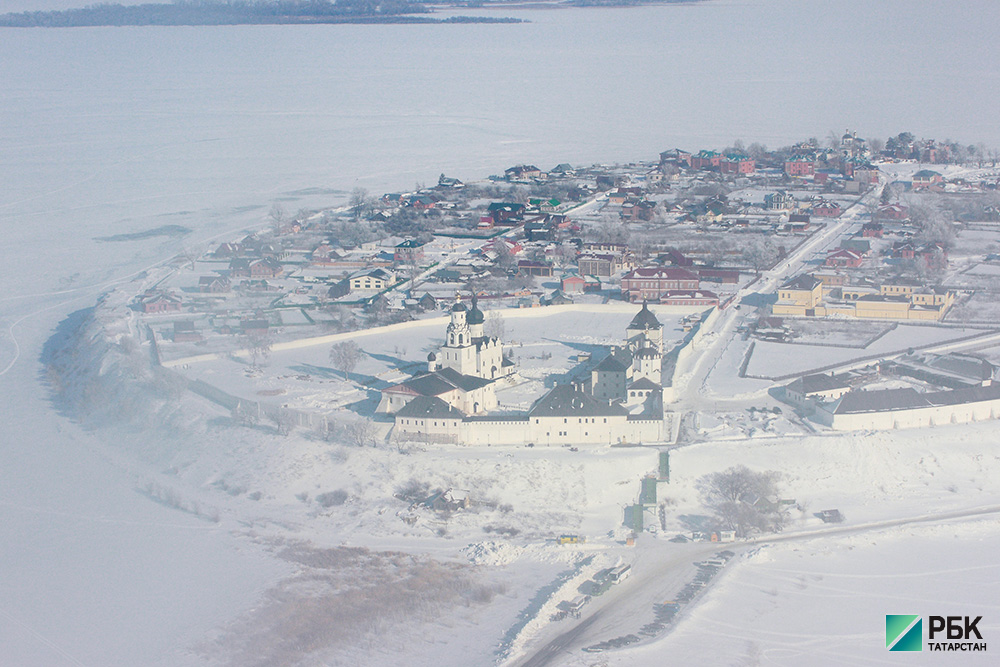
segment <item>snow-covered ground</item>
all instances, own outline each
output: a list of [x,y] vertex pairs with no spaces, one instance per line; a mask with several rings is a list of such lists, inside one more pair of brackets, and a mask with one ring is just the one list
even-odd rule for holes
[[[996,107],[997,73],[974,45],[992,44],[996,3],[951,2],[948,12],[907,2],[768,3],[708,2],[698,6],[520,12],[533,23],[516,25],[147,28],[5,31],[0,42],[0,219],[4,290],[0,302],[0,662],[16,665],[169,665],[223,663],[292,638],[297,651],[304,636],[252,614],[284,599],[317,611],[340,582],[320,572],[328,554],[346,539],[379,550],[402,550],[391,528],[397,518],[376,514],[420,454],[344,450],[299,434],[289,440],[261,430],[231,428],[226,414],[189,395],[173,403],[167,432],[145,421],[145,395],[120,403],[130,384],[111,381],[87,399],[98,413],[127,425],[80,424],[52,394],[58,388],[39,363],[48,340],[106,290],[132,281],[188,247],[199,248],[261,225],[275,201],[291,210],[339,205],[355,185],[377,193],[434,181],[441,171],[470,181],[524,160],[552,164],[651,158],[664,147],[722,147],[737,137],[779,146],[851,121],[866,135],[884,137],[901,131],[996,144],[1000,136],[981,110]],[[353,646],[316,647],[316,663],[395,664],[404,650],[409,664],[482,664],[535,598],[586,553],[472,532],[464,517],[454,519],[453,538],[413,528],[405,547],[440,562],[496,561],[496,573],[479,571],[467,590],[508,582],[492,599],[441,596],[432,621],[406,617],[382,638],[359,633]],[[493,495],[507,494],[501,473],[514,474],[528,522],[550,531],[574,527],[598,538],[636,491],[637,475],[653,466],[652,452],[598,450],[588,464],[567,450],[551,458],[527,451],[508,464],[482,453],[458,464],[436,449],[412,473],[430,477],[438,466],[458,466],[442,483],[491,483]],[[992,494],[990,478],[970,470],[933,478],[948,499]],[[964,557],[969,545],[946,534],[919,533],[893,550]],[[815,608],[799,597],[773,597],[792,634],[812,633]],[[721,663],[738,659],[749,650],[706,633],[692,641],[718,647]],[[985,449],[994,440],[985,426],[935,431],[933,435],[970,433],[967,447]],[[160,229],[167,225],[186,227],[190,233],[111,242],[100,238]],[[266,630],[263,645],[225,643],[246,622]],[[753,624],[750,606],[713,609],[729,625]],[[347,488],[363,500],[325,508],[315,496]],[[968,576],[956,583],[956,614],[977,601]],[[951,599],[934,582],[918,577],[915,596]],[[18,0],[10,10],[67,5],[61,0]],[[854,618],[854,609],[830,607],[835,628]],[[789,26],[832,26],[827,40]],[[878,547],[857,569],[879,574]],[[913,62],[920,60],[920,104],[914,104]],[[732,581],[752,582],[754,571],[734,568]],[[936,39],[914,42],[933,20]],[[804,110],[787,100],[823,100]],[[290,590],[318,595],[282,598]],[[465,549],[490,540],[502,546]],[[761,36],[747,51],[745,35]],[[729,464],[729,450],[711,466]],[[719,57],[704,58],[706,42]],[[704,95],[707,80],[719,94]],[[473,575],[460,569],[449,581]]]
[[[996,610],[996,564],[992,553],[1000,542],[997,536],[1000,490],[993,482],[1000,466],[1000,449],[993,441],[994,423],[906,432],[845,434],[734,443],[713,442],[672,450],[670,484],[660,484],[658,500],[668,505],[666,537],[688,529],[701,513],[696,480],[723,465],[743,464],[755,470],[775,470],[782,474],[783,496],[797,503],[781,536],[721,545],[676,545],[660,540],[641,539],[627,561],[635,563],[632,580],[621,585],[623,596],[644,600],[647,589],[655,593],[647,603],[631,605],[597,599],[599,620],[568,644],[554,665],[592,665],[597,656],[580,652],[582,647],[635,632],[653,620],[652,603],[672,600],[694,571],[683,567],[725,547],[738,553],[695,603],[682,605],[682,613],[666,635],[633,647],[601,653],[600,659],[612,665],[655,665],[667,654],[682,664],[801,664],[804,658],[821,665],[878,664],[885,660],[884,615],[895,613],[982,615],[994,634],[1000,624],[991,614]],[[825,524],[813,514],[836,507],[847,517],[840,525]],[[666,569],[657,564],[680,558],[676,566]]]

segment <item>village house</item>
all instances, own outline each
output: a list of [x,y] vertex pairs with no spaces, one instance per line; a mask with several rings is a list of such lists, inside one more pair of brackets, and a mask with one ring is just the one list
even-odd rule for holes
[[623,220],[630,221],[647,221],[652,220],[655,209],[655,202],[636,198],[628,198],[622,205],[620,216]]
[[862,230],[862,236],[865,238],[883,238],[884,234],[884,229],[882,224],[878,222],[868,222],[863,225]]
[[609,277],[614,275],[623,269],[623,261],[621,255],[613,254],[584,253],[577,257],[577,264],[578,270],[581,275],[590,275],[602,277]]
[[692,156],[690,152],[675,148],[660,153],[659,158],[659,164],[662,172],[664,167],[677,168],[691,166]]
[[912,179],[912,185],[914,190],[925,189],[931,188],[943,184],[944,180],[943,176],[939,172],[924,169],[914,173]]
[[838,248],[828,252],[824,265],[828,267],[841,268],[857,268],[861,266],[863,259],[861,253],[845,248]]
[[417,264],[424,260],[424,251],[423,249],[425,244],[415,239],[408,239],[394,246],[393,261],[399,264]]
[[571,274],[563,277],[560,282],[560,288],[564,294],[568,294],[583,293],[585,290],[586,281],[582,276]]
[[351,276],[348,281],[349,293],[356,293],[371,294],[381,292],[392,286],[395,282],[395,275],[391,272],[381,268],[377,268],[360,272]]
[[254,278],[275,278],[279,277],[283,274],[284,270],[279,261],[274,257],[270,256],[251,262],[249,266],[249,277]]
[[496,226],[513,226],[520,220],[524,213],[526,208],[524,204],[504,202],[493,202],[487,206],[487,213]]
[[718,169],[724,158],[721,153],[709,150],[701,150],[695,155],[690,157],[690,167],[693,169]]
[[813,160],[804,157],[790,159],[784,162],[784,173],[789,176],[794,177],[802,177],[813,176],[815,172],[815,164]]
[[668,251],[661,253],[657,256],[656,261],[662,264],[683,267],[688,267],[693,266],[694,260],[686,256],[676,249],[669,249]]
[[824,217],[839,217],[843,211],[840,205],[836,202],[825,200],[817,200],[812,203],[811,210],[813,215]]
[[504,173],[505,179],[512,182],[519,181],[525,181],[535,179],[543,179],[547,175],[534,165],[518,165],[513,167],[506,169]]
[[310,254],[310,261],[312,265],[323,266],[329,265],[341,259],[341,256],[329,242],[324,241],[317,245]]
[[157,291],[151,293],[147,293],[140,301],[140,306],[143,313],[151,314],[156,313],[176,312],[181,310],[181,299],[170,293]]
[[230,287],[230,281],[228,277],[216,275],[217,276],[203,276],[199,278],[198,290],[202,293],[224,293],[229,291]]
[[871,250],[871,243],[869,240],[862,238],[849,238],[841,241],[840,247],[854,252],[863,257],[867,256]]
[[747,156],[736,153],[731,153],[725,155],[718,165],[722,174],[749,175],[755,173],[755,161]]
[[241,321],[240,329],[243,334],[247,336],[265,337],[269,335],[270,327],[268,320],[259,318],[249,319]]
[[908,207],[898,204],[886,204],[879,207],[876,212],[875,219],[880,220],[906,220],[908,217]]
[[795,204],[794,197],[785,191],[766,194],[764,198],[764,207],[768,210],[786,210],[794,208]]
[[544,262],[529,260],[518,260],[517,267],[518,274],[543,277],[551,277],[553,274],[553,269],[551,264]]
[[244,250],[241,244],[237,243],[221,243],[213,253],[213,256],[217,258],[230,258],[239,256],[243,254]]

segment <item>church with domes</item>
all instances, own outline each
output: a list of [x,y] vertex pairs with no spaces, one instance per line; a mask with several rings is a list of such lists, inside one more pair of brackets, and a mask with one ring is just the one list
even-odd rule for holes
[[450,368],[460,374],[491,380],[511,375],[514,371],[514,363],[504,357],[502,341],[484,334],[485,316],[478,306],[477,299],[473,297],[471,310],[459,301],[451,309],[451,321],[447,327],[445,342],[439,352],[428,355],[428,371],[433,372],[439,369]]
[[471,309],[458,302],[452,307],[443,345],[428,357],[427,372],[383,390],[378,412],[394,415],[394,435],[424,441],[470,444],[623,444],[661,441],[663,434],[663,414],[661,370],[663,359],[663,326],[645,304],[628,325],[624,345],[610,348],[608,356],[591,369],[581,368],[577,378],[566,384],[556,384],[526,412],[500,412],[495,389],[514,374],[514,365],[504,354],[501,340],[485,335],[485,319],[474,298]]
[[514,363],[503,354],[503,345],[501,339],[485,335],[485,317],[474,296],[471,309],[459,302],[452,307],[450,313],[451,318],[445,333],[445,342],[438,351],[429,354],[427,371],[411,379],[384,389],[376,412],[396,414],[416,399],[437,399],[449,407],[467,415],[483,414],[498,407],[495,383],[513,375],[515,371]]

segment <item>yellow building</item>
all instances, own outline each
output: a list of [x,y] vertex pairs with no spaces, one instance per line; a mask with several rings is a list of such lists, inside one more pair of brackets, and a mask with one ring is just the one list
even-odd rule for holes
[[778,299],[771,311],[775,315],[821,317],[830,315],[868,319],[940,321],[958,296],[955,291],[938,287],[930,288],[914,284],[900,282],[886,283],[878,287],[854,286],[845,286],[839,289],[839,299],[826,301],[822,290],[836,294],[837,290],[826,286],[822,278],[803,274],[783,284],[778,290]]
[[777,301],[772,308],[773,315],[790,315],[813,316],[818,315],[815,311],[816,307],[821,305],[823,284],[819,279],[807,274],[802,274],[788,281],[779,287]]

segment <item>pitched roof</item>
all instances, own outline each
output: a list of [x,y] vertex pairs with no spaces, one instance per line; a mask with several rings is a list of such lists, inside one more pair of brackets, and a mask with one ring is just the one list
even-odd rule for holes
[[836,414],[846,414],[882,411],[890,411],[908,409],[927,405],[926,400],[912,388],[902,388],[870,391],[855,391],[847,393],[841,398],[836,410]]
[[647,378],[641,378],[628,386],[628,390],[659,390],[662,388]]
[[463,419],[463,413],[436,397],[419,396],[409,402],[395,414],[399,417],[434,418],[444,418]]
[[809,274],[801,274],[781,285],[780,289],[802,290],[806,290],[810,291],[822,282]]
[[574,385],[567,384],[556,386],[533,406],[529,412],[530,417],[592,417],[625,416],[629,414],[627,410],[618,404],[599,400],[577,389]]
[[455,389],[455,385],[445,380],[436,373],[430,373],[418,376],[397,385],[399,387],[404,388],[423,396],[436,396],[446,393]]
[[487,385],[492,381],[483,378],[462,374],[450,367],[446,367],[434,372],[438,377],[451,384],[465,391],[471,391]]
[[912,388],[894,389],[871,391],[849,392],[842,397],[835,410],[835,414],[845,414],[892,411],[935,406],[954,405],[1000,399],[1000,384],[992,384],[988,386],[977,386],[939,392],[919,393]]
[[797,379],[788,386],[804,394],[848,388],[849,386],[846,382],[831,375],[821,374],[805,375]]
[[619,372],[624,373],[627,367],[612,354],[604,358],[594,369],[596,372]]
[[628,330],[649,329],[661,329],[662,325],[655,316],[648,308],[647,304],[644,302],[641,310],[635,316],[627,327]]

